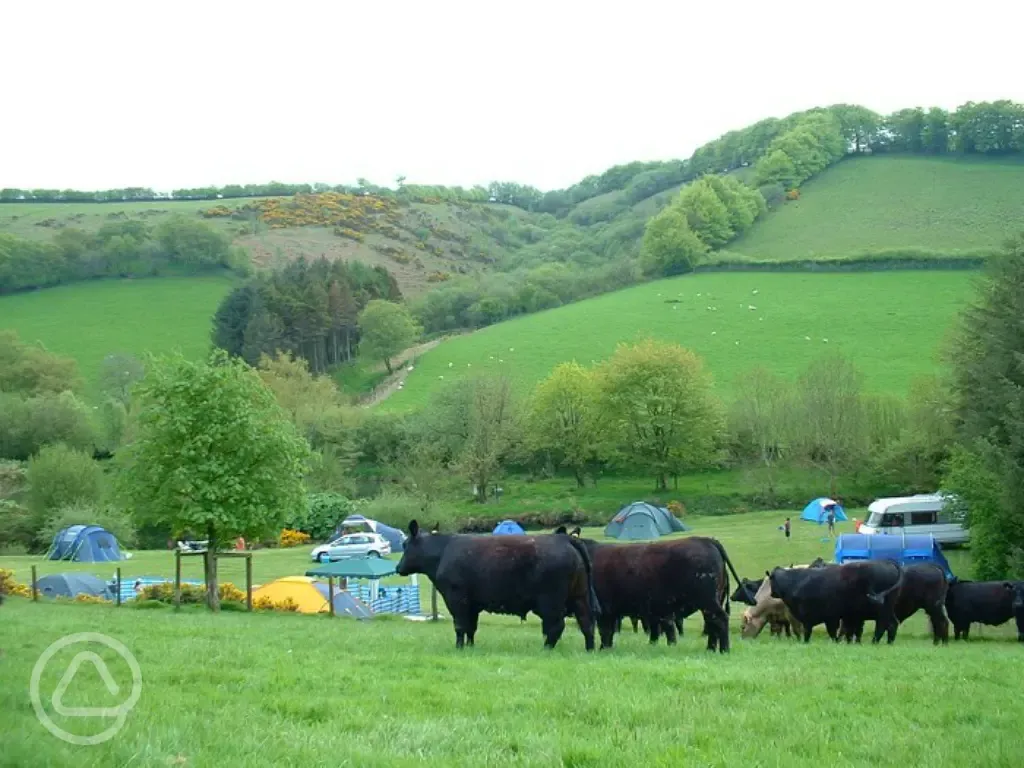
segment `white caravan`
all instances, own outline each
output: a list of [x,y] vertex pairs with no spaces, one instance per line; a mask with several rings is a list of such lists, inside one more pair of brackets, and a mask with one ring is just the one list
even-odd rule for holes
[[859,527],[859,533],[871,535],[932,534],[937,542],[944,545],[968,543],[970,537],[969,532],[962,524],[962,518],[953,513],[945,496],[937,494],[919,494],[914,496],[877,499],[869,505],[867,521]]

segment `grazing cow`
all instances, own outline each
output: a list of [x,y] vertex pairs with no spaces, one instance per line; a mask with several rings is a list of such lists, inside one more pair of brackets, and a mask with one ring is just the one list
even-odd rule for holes
[[903,581],[903,570],[899,564],[891,561],[861,561],[838,565],[826,565],[822,567],[798,569],[775,568],[768,575],[772,596],[783,600],[795,619],[803,625],[804,641],[809,642],[814,626],[824,624],[830,637],[837,642],[841,619],[854,623],[865,618],[877,618],[876,626],[882,626],[886,631],[895,620],[893,611],[894,593]]
[[424,534],[415,519],[409,523],[409,536],[396,570],[401,575],[424,573],[436,587],[453,618],[457,648],[463,648],[465,642],[473,646],[480,612],[485,611],[523,617],[531,611],[540,616],[546,649],[554,648],[563,632],[567,615],[574,615],[585,640],[586,651],[594,650],[594,621],[601,612],[594,587],[591,561],[586,548],[577,539],[564,535],[515,536],[501,537],[452,534]]
[[739,579],[723,547],[717,540],[704,537],[689,537],[675,540],[621,545],[599,543],[589,539],[581,539],[590,552],[593,563],[594,581],[602,612],[598,622],[602,649],[612,648],[614,635],[623,617],[638,617],[649,631],[651,642],[655,644],[664,630],[669,644],[675,641],[676,620],[699,610],[703,615],[708,637],[708,650],[726,653],[729,649],[727,601],[728,581],[726,567]]
[[1013,606],[1018,633],[1018,641],[1024,642],[1024,581],[1019,581],[1014,584],[1014,589]]
[[744,610],[742,617],[742,625],[741,636],[746,639],[755,638],[760,634],[766,624],[771,626],[771,635],[776,636],[781,636],[783,629],[787,637],[791,637],[791,630],[799,636],[803,630],[802,626],[793,616],[784,601],[771,595],[771,585],[769,579],[763,579],[753,599],[753,606]]
[[[934,644],[948,643],[949,623],[944,610],[948,587],[944,570],[933,563],[918,563],[904,567],[902,585],[894,592],[893,609],[896,621],[888,626],[888,643],[894,642],[898,626],[920,609],[929,616]],[[854,637],[860,643],[865,620],[856,621],[844,619],[841,623],[840,632],[849,644]],[[877,619],[872,643],[878,643],[885,629]]]
[[763,578],[759,580],[748,579],[744,578],[739,583],[736,590],[730,597],[730,601],[742,602],[748,605],[756,605],[755,597],[765,580]]
[[1016,586],[1013,582],[999,581],[976,582],[967,580],[959,580],[950,584],[946,596],[946,610],[954,629],[954,639],[968,640],[971,623],[977,623],[998,626],[1014,618],[1014,609]]

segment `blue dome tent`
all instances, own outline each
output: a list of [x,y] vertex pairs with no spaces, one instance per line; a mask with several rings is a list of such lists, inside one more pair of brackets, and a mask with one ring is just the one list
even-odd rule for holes
[[517,522],[510,520],[504,520],[497,525],[492,532],[493,535],[526,535],[524,530]]
[[821,525],[827,522],[829,508],[834,509],[836,522],[847,521],[848,519],[841,505],[829,498],[825,497],[820,497],[810,502],[804,509],[799,519],[807,521],[816,522]]
[[102,527],[95,525],[73,525],[65,528],[56,534],[46,556],[49,560],[62,560],[82,562],[109,562],[127,559],[120,549],[119,543],[114,535]]
[[40,595],[47,597],[54,597],[58,596],[72,598],[80,594],[102,597],[111,600],[115,597],[113,588],[97,577],[87,573],[61,573],[42,576],[37,581],[37,588]]
[[924,562],[930,562],[939,566],[944,570],[947,580],[952,581],[956,578],[938,543],[932,534],[873,535],[861,534],[841,534],[837,539],[835,549],[835,562],[840,564],[860,560],[878,560],[885,559],[894,560],[902,565],[907,565]]

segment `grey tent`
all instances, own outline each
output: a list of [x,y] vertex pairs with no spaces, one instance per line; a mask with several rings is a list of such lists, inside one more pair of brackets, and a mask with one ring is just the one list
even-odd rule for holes
[[630,540],[647,540],[671,533],[690,530],[666,509],[643,502],[634,502],[621,509],[612,519],[606,527],[604,533],[609,537]]
[[37,581],[38,592],[45,597],[74,597],[80,594],[85,594],[113,600],[113,590],[102,580],[88,573],[67,572],[40,577]]

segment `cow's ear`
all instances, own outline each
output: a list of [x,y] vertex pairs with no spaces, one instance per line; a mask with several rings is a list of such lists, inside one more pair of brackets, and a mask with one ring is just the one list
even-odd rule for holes
[[765,572],[765,576],[769,578],[770,578],[770,573],[767,569]]
[[559,534],[565,534],[567,533],[567,529],[565,525],[562,525],[555,529],[554,533]]
[[435,523],[431,529],[431,533],[439,533],[440,529],[440,525],[439,523]]
[[1007,581],[1003,583],[1003,587],[1007,590],[1009,591],[1013,591],[1014,587],[1012,583]]
[[410,521],[408,528],[410,536],[410,538],[416,538],[419,532],[419,523],[414,519]]

